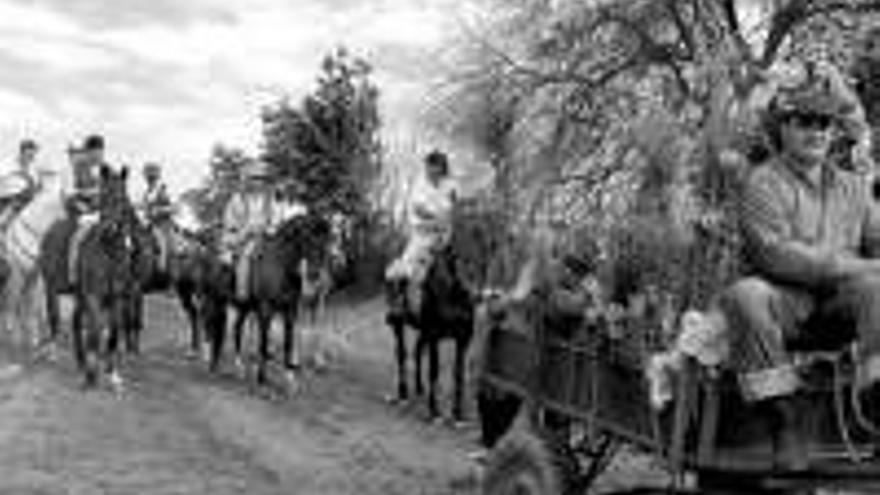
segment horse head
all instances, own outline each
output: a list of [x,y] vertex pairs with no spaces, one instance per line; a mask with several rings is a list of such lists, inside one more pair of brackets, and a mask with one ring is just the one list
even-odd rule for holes
[[99,223],[108,247],[117,246],[116,249],[120,249],[130,252],[134,250],[141,230],[141,226],[133,205],[128,195],[127,183],[128,175],[128,168],[124,167],[118,172],[113,171],[108,165],[102,165],[100,169],[99,196]]
[[458,265],[459,259],[455,248],[451,245],[446,245],[438,250],[427,272],[425,280],[425,299],[431,298],[457,305],[472,305],[474,299],[461,277]]

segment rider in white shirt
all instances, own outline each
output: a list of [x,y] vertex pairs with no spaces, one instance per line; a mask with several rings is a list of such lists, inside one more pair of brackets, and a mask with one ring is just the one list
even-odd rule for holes
[[0,178],[0,231],[4,231],[14,217],[33,196],[39,186],[39,181],[33,167],[39,148],[35,141],[26,138],[20,143],[16,169]]
[[406,279],[411,283],[408,298],[412,310],[417,311],[421,303],[421,287],[435,253],[449,242],[452,231],[452,215],[457,193],[457,187],[449,175],[448,159],[444,153],[434,150],[425,158],[425,175],[419,179],[411,193],[409,207],[409,218],[410,236],[406,247],[401,257],[391,264],[386,273],[386,278],[390,280]]
[[234,268],[235,276],[235,293],[238,298],[243,299],[247,297],[247,280],[249,276],[251,258],[260,236],[269,232],[273,226],[274,216],[274,196],[270,181],[271,177],[267,163],[260,161],[253,161],[244,170],[244,182],[241,190],[234,194],[227,204],[224,212],[221,239],[221,260]]

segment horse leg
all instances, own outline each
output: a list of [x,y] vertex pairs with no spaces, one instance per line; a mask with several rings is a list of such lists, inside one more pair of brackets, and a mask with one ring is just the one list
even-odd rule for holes
[[[80,370],[85,370],[85,352],[83,331],[84,309],[82,301],[77,300],[74,305],[72,319],[72,345],[76,362]],[[57,294],[55,298],[57,310]]]
[[177,294],[188,320],[190,331],[189,352],[196,356],[201,348],[201,332],[199,332],[198,312],[196,307],[194,289],[191,285],[182,283],[177,285]]
[[416,396],[420,397],[424,395],[423,377],[422,368],[423,360],[427,343],[426,339],[423,332],[420,332],[417,338],[414,356],[415,365],[414,368],[414,374],[415,392]]
[[298,391],[298,382],[297,377],[300,366],[300,348],[297,336],[298,332],[296,325],[297,312],[296,305],[291,305],[291,307],[282,312],[284,332],[283,355],[283,361],[285,372],[285,376],[289,390],[293,395]]
[[106,348],[105,352],[106,368],[110,383],[116,393],[121,393],[123,386],[123,382],[121,374],[121,364],[120,339],[124,336],[131,338],[130,331],[126,332],[127,323],[129,323],[132,309],[137,305],[137,297],[125,298],[121,301],[114,301],[109,308],[109,320],[103,334],[106,339]]
[[245,325],[249,311],[249,308],[244,305],[238,305],[236,317],[233,325],[234,339],[234,358],[236,366],[240,373],[244,374],[244,361],[242,353],[242,346],[243,334]]
[[[209,367],[212,372],[217,372],[226,338],[227,308],[225,302],[217,297],[205,295],[205,299],[202,303],[203,314],[201,319],[205,327],[205,338],[209,341],[211,348],[210,362]],[[193,331],[197,332],[198,328]]]
[[87,295],[81,297],[79,303],[83,305],[84,316],[86,321],[84,326],[86,331],[83,350],[85,379],[84,386],[87,388],[91,388],[97,385],[99,370],[99,359],[101,340],[101,336],[106,325],[103,317],[101,305],[95,296]]
[[409,397],[409,393],[407,375],[407,351],[405,335],[405,328],[403,322],[395,322],[391,325],[393,330],[395,339],[395,346],[397,366],[397,400],[402,401],[406,401]]
[[452,417],[455,422],[460,422],[464,421],[463,404],[465,381],[465,363],[467,347],[469,342],[466,339],[460,338],[455,339],[455,353],[453,373],[454,393],[452,412]]
[[134,355],[140,355],[140,342],[143,329],[143,322],[144,300],[142,295],[133,296],[130,303],[124,305],[125,314],[123,319],[126,338],[126,343],[127,351]]
[[437,405],[436,388],[439,375],[439,340],[431,338],[426,344],[429,356],[428,406],[430,418],[433,419],[438,417],[439,413]]
[[49,328],[50,334],[49,338],[51,342],[57,342],[59,339],[59,326],[60,316],[59,300],[56,288],[52,283],[47,280],[44,293],[44,298],[47,315],[47,321]]
[[258,358],[257,383],[263,385],[267,383],[267,368],[270,356],[269,348],[271,319],[272,315],[271,309],[267,302],[259,305],[256,312],[258,329]]
[[289,309],[282,312],[284,332],[283,353],[283,363],[286,370],[291,371],[295,371],[299,369],[301,365],[300,352],[301,354],[300,345],[296,323],[297,313],[296,309]]
[[48,342],[49,348],[48,352],[50,360],[54,359],[57,347],[60,340],[60,318],[59,297],[55,288],[47,278],[44,288],[44,295],[43,293],[45,307],[47,324],[49,329],[49,335]]

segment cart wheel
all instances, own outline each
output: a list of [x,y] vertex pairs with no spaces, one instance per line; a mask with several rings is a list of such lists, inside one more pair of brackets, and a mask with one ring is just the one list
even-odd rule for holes
[[569,494],[576,478],[577,464],[573,458],[564,454],[563,446],[555,449],[552,441],[544,438],[523,427],[515,427],[502,438],[490,454],[483,484],[483,495],[564,495]]

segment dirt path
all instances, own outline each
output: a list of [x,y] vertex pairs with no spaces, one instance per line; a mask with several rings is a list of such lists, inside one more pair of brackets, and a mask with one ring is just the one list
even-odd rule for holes
[[35,365],[14,376],[0,379],[0,493],[93,494],[195,494],[199,493],[300,494],[464,494],[477,492],[477,469],[466,460],[466,453],[474,447],[470,433],[424,423],[417,411],[400,411],[385,404],[382,397],[388,389],[390,342],[375,302],[339,313],[336,323],[348,330],[348,347],[358,350],[327,373],[309,375],[299,395],[291,399],[249,386],[226,369],[220,376],[210,376],[200,363],[184,360],[179,348],[180,315],[172,302],[154,297],[148,306],[145,354],[127,366],[128,390],[121,398],[104,391],[83,393],[68,355],[51,365]]

